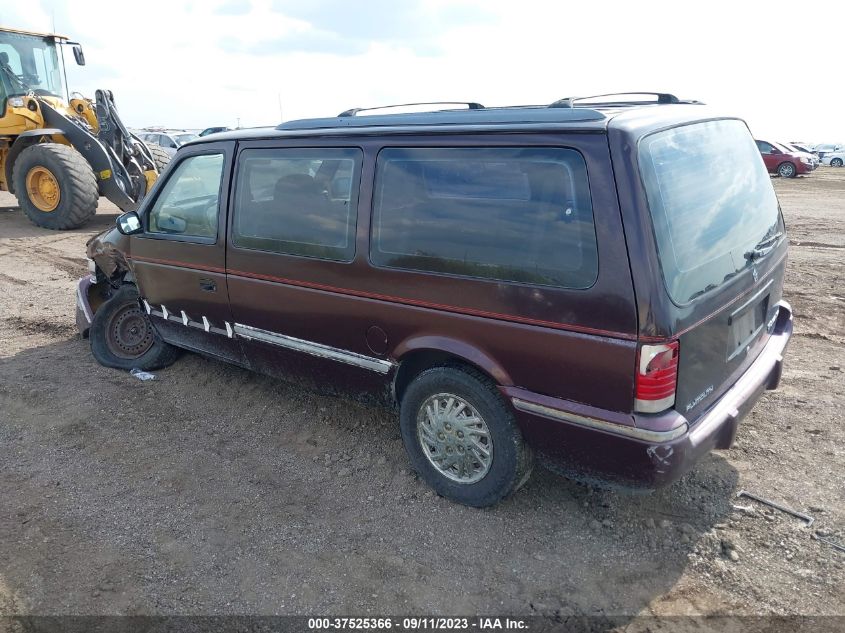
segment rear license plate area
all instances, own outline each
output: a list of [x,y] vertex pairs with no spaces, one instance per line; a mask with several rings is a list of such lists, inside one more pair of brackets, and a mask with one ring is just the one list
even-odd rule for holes
[[728,339],[727,360],[731,360],[747,349],[750,345],[764,329],[768,312],[769,300],[769,294],[764,297],[759,298],[752,304],[746,304],[729,317],[730,333]]

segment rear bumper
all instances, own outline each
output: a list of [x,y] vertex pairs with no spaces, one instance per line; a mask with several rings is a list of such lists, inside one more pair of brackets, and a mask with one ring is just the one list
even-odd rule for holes
[[511,400],[523,433],[536,452],[550,467],[576,479],[631,488],[655,488],[669,484],[691,469],[696,462],[711,450],[729,448],[733,441],[740,421],[753,407],[763,392],[777,388],[782,374],[783,356],[792,334],[792,313],[789,305],[781,301],[773,331],[763,350],[748,369],[725,394],[696,419],[688,420],[675,411],[659,416],[620,414],[596,409],[514,388],[501,389]]
[[93,275],[87,275],[79,280],[77,284],[76,295],[76,312],[75,317],[78,330],[83,337],[87,337],[93,318],[93,311],[89,299],[89,292],[91,288],[96,282]]

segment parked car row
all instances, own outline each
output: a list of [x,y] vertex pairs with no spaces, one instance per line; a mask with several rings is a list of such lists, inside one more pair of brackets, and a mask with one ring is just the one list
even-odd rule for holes
[[835,167],[842,167],[845,163],[845,143],[832,143],[812,144],[796,143],[792,142],[791,145],[798,147],[804,151],[808,151],[817,156],[821,164],[829,165]]
[[168,155],[174,156],[178,148],[190,141],[197,139],[198,134],[184,130],[152,128],[135,131],[135,133],[138,137],[145,142],[161,146]]

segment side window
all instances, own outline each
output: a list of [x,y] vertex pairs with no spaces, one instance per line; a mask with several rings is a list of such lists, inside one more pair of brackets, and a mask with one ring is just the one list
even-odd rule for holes
[[577,151],[561,148],[390,148],[382,150],[378,156],[370,257],[374,264],[387,267],[570,288],[587,288],[595,282],[598,274],[596,237],[585,162]]
[[160,137],[160,146],[167,148],[176,149],[177,146],[173,139],[168,135],[162,134]]
[[757,141],[758,149],[764,154],[771,154],[772,152],[773,146],[767,142],[761,141]]
[[192,156],[180,162],[167,180],[149,212],[148,231],[154,233],[209,238],[217,237],[218,205],[224,159],[223,153]]
[[300,149],[290,148],[267,149],[246,149],[239,154],[233,225],[233,244],[240,248],[350,262],[354,257],[358,194],[362,150],[351,148]]

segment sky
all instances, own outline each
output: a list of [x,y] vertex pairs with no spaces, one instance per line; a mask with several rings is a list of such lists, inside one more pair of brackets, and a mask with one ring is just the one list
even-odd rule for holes
[[838,0],[805,2],[714,0],[705,2],[673,1],[394,0],[146,0],[142,7],[122,2],[108,3],[107,10],[91,11],[77,0],[9,0],[0,7],[0,26],[59,32],[83,43],[87,65],[78,68],[67,50],[70,89],[92,97],[96,88],[110,88],[126,125],[190,128],[276,125],[282,120],[335,115],[347,108],[422,101],[476,101],[486,105],[542,104],[565,97],[637,90],[670,92],[682,98],[697,99],[746,120],[756,137],[782,141],[845,142],[845,88],[836,48],[842,38],[845,9]]

